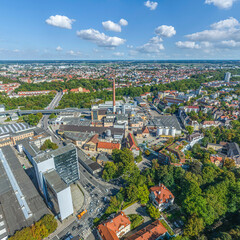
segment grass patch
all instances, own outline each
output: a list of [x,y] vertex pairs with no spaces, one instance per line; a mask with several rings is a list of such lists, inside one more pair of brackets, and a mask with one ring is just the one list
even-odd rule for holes
[[167,230],[170,235],[173,236],[174,234],[174,233],[170,227],[164,219],[161,219],[160,221]]
[[131,214],[127,216],[130,218],[131,224],[131,230],[132,230],[141,225],[144,221],[143,217],[141,215],[135,214]]

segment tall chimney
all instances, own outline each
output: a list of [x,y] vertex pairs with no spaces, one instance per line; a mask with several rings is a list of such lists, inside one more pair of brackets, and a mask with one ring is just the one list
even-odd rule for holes
[[113,81],[113,113],[115,114],[116,113],[116,109],[115,96],[115,78]]

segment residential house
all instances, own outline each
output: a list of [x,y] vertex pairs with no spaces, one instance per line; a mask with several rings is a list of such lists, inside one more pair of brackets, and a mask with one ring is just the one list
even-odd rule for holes
[[110,218],[99,225],[98,224],[97,231],[98,237],[102,240],[118,240],[131,230],[131,223],[129,219],[124,212],[121,211],[121,212],[115,215],[114,217]]
[[149,196],[150,200],[157,209],[159,209],[159,211],[162,211],[173,204],[174,202],[174,196],[169,189],[164,186],[163,184],[158,184],[160,185],[152,187],[148,190],[150,191],[150,195]]
[[167,237],[168,233],[167,230],[159,220],[156,220],[142,229],[130,236],[124,239],[127,240],[156,240],[163,239],[166,235]]

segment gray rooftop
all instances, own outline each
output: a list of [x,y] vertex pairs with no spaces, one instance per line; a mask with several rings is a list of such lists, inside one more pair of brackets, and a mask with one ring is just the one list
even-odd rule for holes
[[0,135],[13,134],[15,134],[19,132],[25,131],[29,129],[33,129],[26,123],[14,123],[12,124],[5,124],[0,125]]
[[181,128],[178,120],[176,116],[174,115],[164,115],[162,116],[154,117],[154,119],[149,121],[148,125],[158,127],[175,127],[177,131],[178,130],[181,130]]
[[69,144],[65,146],[52,151],[41,153],[43,154],[38,155],[35,157],[34,158],[35,162],[38,163],[43,162],[53,157],[55,157],[63,154],[67,152],[75,149],[76,148],[73,144]]
[[51,170],[48,172],[44,173],[44,176],[49,185],[53,188],[56,193],[60,192],[68,187],[67,185],[61,178],[56,171],[57,170]]
[[20,206],[14,191],[2,162],[0,160],[0,208],[2,211],[3,218],[6,223],[6,227],[8,235],[12,235],[17,230],[19,230],[24,227],[29,226],[34,222],[38,221],[41,217],[48,213],[48,211],[43,201],[30,179],[25,172],[22,167],[11,146],[6,146],[1,148],[3,154],[19,187],[20,188],[25,200],[31,211],[32,216],[26,219]]

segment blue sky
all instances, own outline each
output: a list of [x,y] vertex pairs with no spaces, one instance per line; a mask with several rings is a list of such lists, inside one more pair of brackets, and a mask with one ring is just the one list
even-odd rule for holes
[[240,0],[111,0],[36,0],[32,1],[26,0],[0,0],[0,60],[71,59],[179,59],[240,59]]

